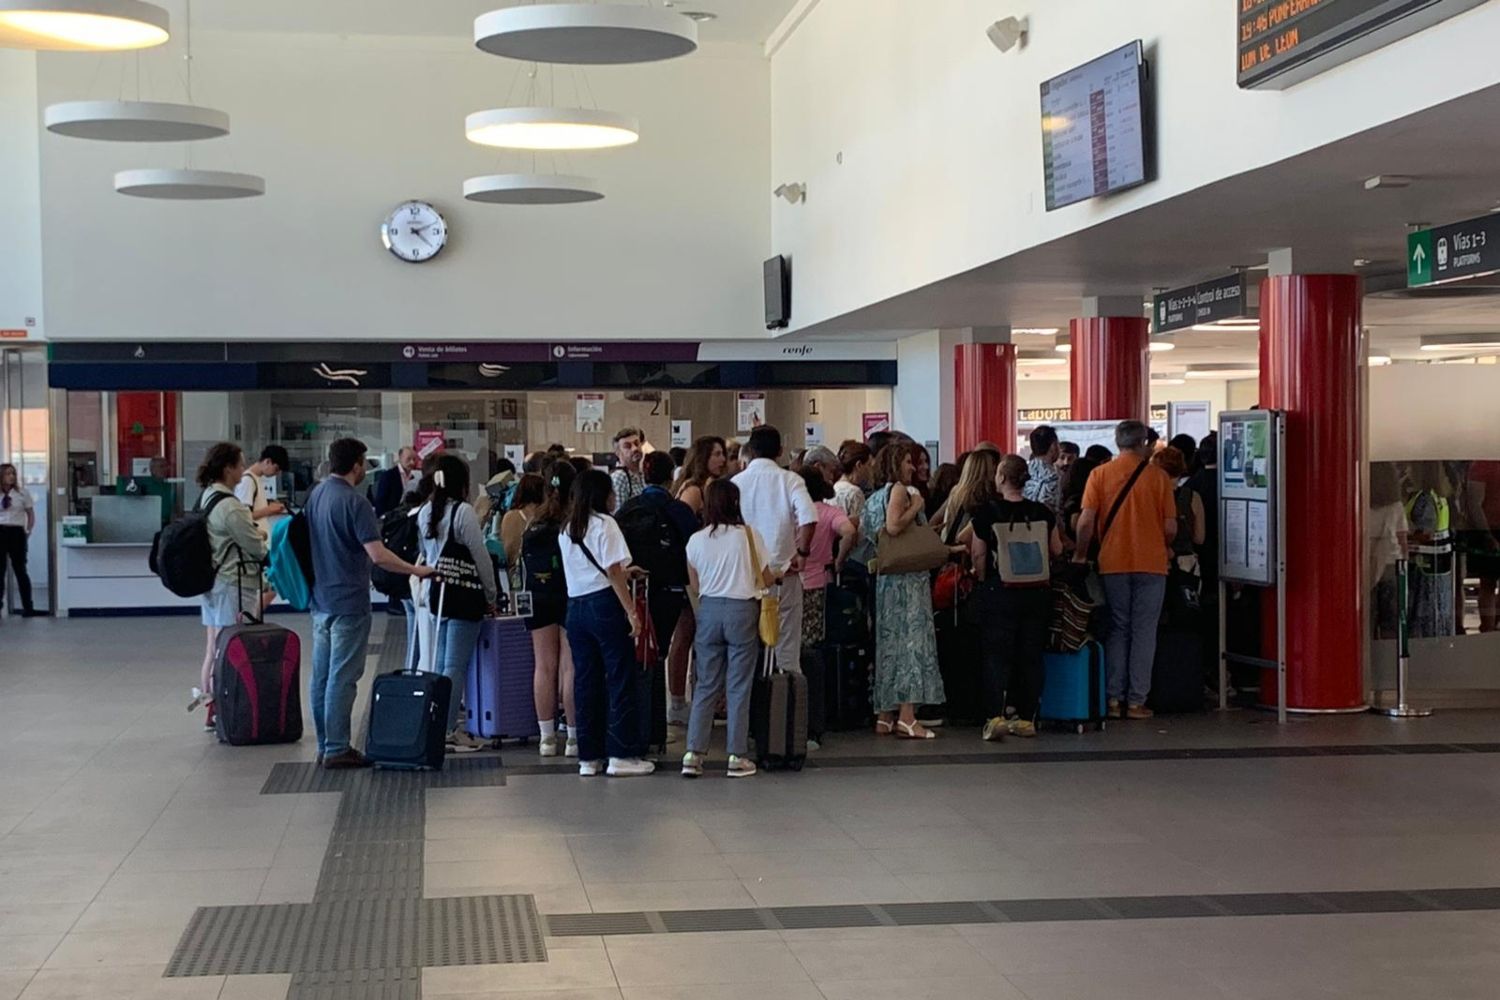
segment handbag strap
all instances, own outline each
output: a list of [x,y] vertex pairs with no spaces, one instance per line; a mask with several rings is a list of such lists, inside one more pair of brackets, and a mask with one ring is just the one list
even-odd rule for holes
[[1096,540],[1096,544],[1102,546],[1104,538],[1117,517],[1126,500],[1150,463],[1143,459],[1116,499],[1104,523]]
[[761,563],[757,547],[755,543],[753,529],[747,524],[741,525],[746,539],[751,563],[750,568],[752,576],[752,591],[758,594],[765,593]]

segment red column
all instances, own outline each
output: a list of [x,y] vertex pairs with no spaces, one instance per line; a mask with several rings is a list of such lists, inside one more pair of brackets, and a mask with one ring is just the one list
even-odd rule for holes
[[1016,380],[1016,349],[1012,344],[960,344],[955,347],[955,419],[956,455],[971,450],[982,441],[994,442],[1006,453],[1014,449],[1017,435]]
[[[1294,275],[1270,277],[1261,285],[1261,406],[1287,412],[1285,506],[1288,707],[1306,710],[1352,710],[1366,704],[1361,657],[1365,585],[1362,576],[1365,507],[1361,487],[1362,437],[1360,406],[1361,285],[1353,275]],[[1274,657],[1275,603],[1266,602],[1267,634],[1273,638],[1265,655]],[[1262,674],[1262,700],[1275,703],[1275,672]]]
[[1149,321],[1140,317],[1102,317],[1072,320],[1071,325],[1071,414],[1073,420],[1147,420],[1149,415]]

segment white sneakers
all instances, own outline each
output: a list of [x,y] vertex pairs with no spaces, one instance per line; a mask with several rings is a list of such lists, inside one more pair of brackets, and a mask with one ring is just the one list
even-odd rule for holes
[[[728,760],[727,775],[731,778],[736,778],[752,776],[757,773],[758,769],[754,761],[748,758],[731,755]],[[705,755],[689,751],[684,756],[682,760],[681,773],[683,777],[692,778],[701,777],[704,772]]]
[[579,755],[578,744],[577,740],[570,735],[566,742],[564,754],[568,758],[577,758]]
[[557,738],[554,736],[549,737],[542,737],[539,741],[539,755],[544,758],[556,757],[559,751]]
[[752,759],[730,755],[728,762],[727,776],[731,778],[738,778],[756,775],[758,768]]
[[682,759],[681,771],[682,777],[693,778],[701,777],[703,773],[703,756],[689,750]]
[[583,777],[591,777],[599,775],[604,769],[604,761],[580,761],[579,768],[579,774]]
[[653,762],[639,758],[610,758],[607,770],[609,776],[620,777],[641,776],[653,774],[656,766]]
[[471,753],[490,748],[490,744],[473,736],[464,729],[460,728],[448,735],[446,742],[448,750],[455,753]]

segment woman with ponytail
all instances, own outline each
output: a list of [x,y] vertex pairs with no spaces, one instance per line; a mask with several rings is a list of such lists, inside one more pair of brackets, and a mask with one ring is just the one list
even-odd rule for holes
[[565,456],[553,459],[542,471],[543,495],[541,506],[527,525],[520,544],[518,557],[521,588],[532,596],[533,615],[525,620],[531,637],[534,659],[533,695],[540,731],[539,752],[544,758],[558,755],[557,711],[560,698],[569,729],[564,748],[565,757],[577,758],[579,748],[573,731],[577,718],[574,697],[574,668],[570,647],[564,636],[568,598],[559,540],[577,470]]

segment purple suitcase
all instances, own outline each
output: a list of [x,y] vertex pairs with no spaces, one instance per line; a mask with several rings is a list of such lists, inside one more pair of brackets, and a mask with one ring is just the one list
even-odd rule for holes
[[509,617],[483,620],[468,676],[465,701],[468,712],[468,730],[480,739],[528,739],[538,737],[540,732],[536,716],[533,695],[534,657],[530,634],[522,617]]

